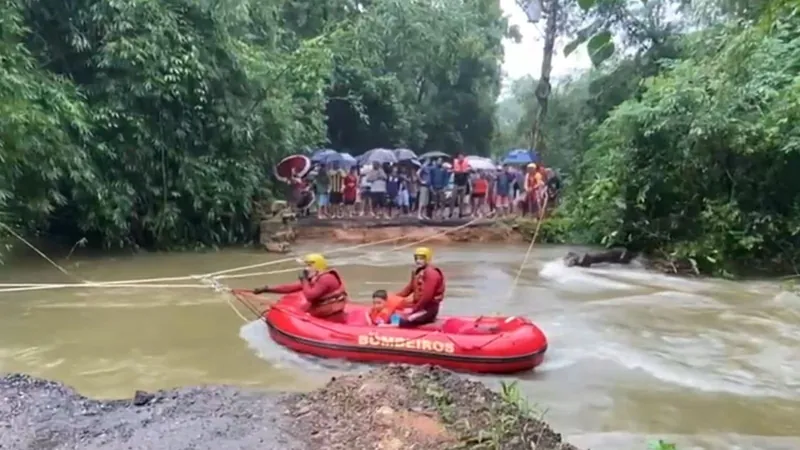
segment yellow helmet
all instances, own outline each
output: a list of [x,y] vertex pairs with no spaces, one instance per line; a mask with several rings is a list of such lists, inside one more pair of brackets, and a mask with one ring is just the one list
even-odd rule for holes
[[325,258],[322,254],[315,253],[313,254],[308,254],[304,257],[303,262],[307,265],[318,271],[323,271],[328,268],[328,264]]
[[414,257],[415,259],[419,257],[419,258],[423,259],[426,263],[430,263],[432,259],[432,252],[430,248],[426,247],[419,247],[415,249],[414,253]]

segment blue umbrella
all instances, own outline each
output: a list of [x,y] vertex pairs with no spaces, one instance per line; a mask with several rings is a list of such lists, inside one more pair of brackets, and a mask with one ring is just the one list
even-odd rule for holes
[[538,156],[534,150],[522,149],[515,149],[510,151],[502,161],[503,164],[516,165],[524,165],[538,161]]
[[366,165],[375,163],[384,164],[392,164],[397,163],[398,160],[393,151],[386,149],[381,148],[377,148],[369,151],[362,155],[360,162],[362,165]]
[[394,153],[398,161],[413,160],[417,159],[416,153],[409,149],[403,148],[398,148],[393,150]]
[[364,163],[365,158],[375,149],[371,150],[369,150],[356,157],[356,160],[359,165],[363,165]]
[[318,149],[313,152],[310,158],[312,162],[317,163],[325,163],[328,157],[336,157],[332,155],[338,155],[337,151],[330,149]]
[[339,164],[343,162],[344,158],[342,154],[338,152],[332,152],[328,153],[325,153],[321,155],[318,162],[324,164]]
[[342,152],[338,154],[342,157],[341,158],[342,164],[346,167],[351,167],[357,164],[357,159],[350,154],[351,153]]

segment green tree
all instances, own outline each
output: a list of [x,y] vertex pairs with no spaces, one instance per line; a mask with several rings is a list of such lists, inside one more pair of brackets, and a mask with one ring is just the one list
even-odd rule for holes
[[800,61],[797,12],[790,9],[767,29],[731,23],[685,37],[685,57],[662,74],[648,79],[641,98],[628,100],[619,106],[593,135],[593,144],[582,163],[583,177],[573,199],[575,224],[590,233],[590,239],[663,254],[670,259],[689,259],[701,270],[729,273],[744,268],[792,270],[800,253],[800,202],[800,185],[795,175],[800,167],[800,130],[795,119],[800,111],[800,92],[793,67]]
[[489,154],[494,124],[495,101],[499,92],[502,40],[510,31],[497,2],[486,0],[477,2],[445,1],[441,2],[385,0],[372,3],[354,24],[349,40],[344,40],[339,48],[328,107],[328,135],[333,146],[361,152],[375,147],[406,146],[422,150],[434,149],[453,153],[462,150],[475,154]]
[[0,207],[5,221],[28,233],[45,233],[74,241],[86,236],[92,245],[164,247],[228,244],[253,238],[254,205],[271,197],[270,167],[280,158],[305,148],[326,144],[357,152],[378,146],[409,146],[418,150],[434,149],[486,154],[490,147],[502,56],[502,38],[510,32],[496,1],[463,2],[455,0],[441,2],[385,0],[357,3],[345,0],[256,2],[109,0],[77,0],[69,2],[3,0],[1,4],[0,123],[5,131],[0,138]]

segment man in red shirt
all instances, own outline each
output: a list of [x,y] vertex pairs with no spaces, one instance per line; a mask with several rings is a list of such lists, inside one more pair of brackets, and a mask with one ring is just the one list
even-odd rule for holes
[[357,198],[357,193],[359,180],[358,175],[358,167],[353,167],[345,177],[344,179],[343,200],[344,206],[350,218],[355,215],[355,205]]
[[440,304],[444,298],[445,292],[445,280],[442,271],[430,264],[432,257],[431,249],[424,247],[416,248],[414,253],[415,267],[411,279],[404,289],[397,293],[397,296],[405,298],[412,296],[410,303],[410,312],[400,319],[399,326],[408,328],[434,322],[438,314]]
[[305,256],[304,260],[306,267],[301,274],[298,282],[274,286],[266,286],[252,290],[254,294],[269,293],[285,294],[302,292],[309,303],[308,313],[314,317],[327,318],[343,312],[348,299],[348,295],[341,277],[336,270],[328,269],[327,260],[320,254],[310,254]]
[[469,192],[469,177],[470,167],[469,162],[463,152],[459,152],[453,162],[453,178],[454,188],[450,200],[450,218],[452,218],[456,210],[458,211],[458,216],[460,219],[463,215],[464,200],[466,199]]

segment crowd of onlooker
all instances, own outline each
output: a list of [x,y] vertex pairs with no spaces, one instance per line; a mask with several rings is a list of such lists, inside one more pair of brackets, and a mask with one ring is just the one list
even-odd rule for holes
[[410,163],[384,164],[375,163],[364,167],[355,166],[346,169],[335,163],[316,166],[305,179],[293,178],[292,182],[294,198],[302,211],[310,212],[315,208],[318,218],[340,218],[362,216],[385,218],[414,215],[420,219],[443,219],[457,217],[500,217],[513,214],[530,215],[542,215],[548,207],[555,206],[560,186],[560,180],[554,171],[533,163],[523,167],[504,165],[492,170],[472,168],[464,155],[460,154],[450,163],[440,158],[423,163],[421,167]]

